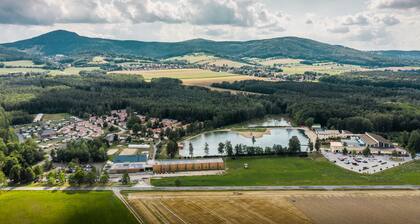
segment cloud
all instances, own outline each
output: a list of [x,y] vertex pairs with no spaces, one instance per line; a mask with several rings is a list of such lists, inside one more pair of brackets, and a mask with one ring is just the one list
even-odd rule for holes
[[375,0],[371,1],[370,7],[376,9],[400,9],[404,10],[409,9],[420,9],[420,1],[418,0]]
[[332,33],[346,33],[350,32],[350,31],[349,27],[345,26],[337,26],[333,27],[327,28],[328,31]]
[[360,14],[359,14],[352,16],[354,15],[344,17],[343,20],[342,24],[345,25],[358,25],[365,26],[370,24],[369,19],[366,15]]
[[177,24],[184,23],[203,26],[208,25],[228,25],[242,27],[275,27],[287,18],[280,13],[271,12],[266,6],[259,2],[250,0],[176,0],[172,2],[161,0],[60,0],[1,0],[0,9],[0,23],[5,24],[40,25],[50,25],[58,23],[138,23],[152,23],[159,22]]
[[349,39],[355,41],[368,42],[372,42],[372,41],[376,42],[389,38],[389,35],[384,28],[361,28],[363,29],[358,29],[351,33],[351,34],[349,37]]
[[208,36],[221,36],[226,34],[226,31],[223,29],[208,29],[204,31],[204,34]]
[[393,16],[387,15],[380,19],[385,25],[392,26],[396,25],[400,23],[400,20],[397,18]]

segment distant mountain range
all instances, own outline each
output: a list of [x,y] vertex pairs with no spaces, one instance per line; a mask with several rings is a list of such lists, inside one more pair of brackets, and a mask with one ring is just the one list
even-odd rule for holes
[[308,39],[293,37],[285,37],[261,40],[243,41],[213,41],[202,39],[197,39],[180,42],[157,42],[127,41],[85,37],[73,32],[58,30],[29,39],[0,45],[0,51],[7,48],[19,53],[26,52],[48,55],[62,54],[66,55],[89,54],[103,54],[132,55],[159,59],[195,53],[206,53],[221,57],[240,60],[247,57],[264,58],[277,57],[294,58],[315,61],[331,61],[341,63],[371,66],[398,66],[419,64],[420,52],[388,51],[362,51],[342,46],[327,44]]

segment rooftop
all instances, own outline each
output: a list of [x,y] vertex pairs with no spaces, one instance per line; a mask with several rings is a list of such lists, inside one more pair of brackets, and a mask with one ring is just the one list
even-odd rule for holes
[[367,131],[366,135],[367,135],[371,138],[377,141],[378,142],[387,143],[385,144],[390,144],[392,143],[388,140],[379,135],[378,135],[372,133],[368,133]]

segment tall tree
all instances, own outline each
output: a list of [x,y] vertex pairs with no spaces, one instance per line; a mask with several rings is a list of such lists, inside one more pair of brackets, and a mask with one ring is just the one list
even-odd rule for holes
[[310,152],[313,152],[314,148],[314,146],[312,142],[313,141],[309,141],[308,145],[309,143],[308,147]]
[[230,157],[233,156],[233,149],[232,145],[230,141],[226,141],[225,146],[227,155]]
[[128,173],[129,172],[125,172],[123,175],[121,180],[122,184],[127,185],[131,183],[130,177]]
[[190,141],[189,146],[189,154],[191,158],[193,157],[194,149],[192,144]]
[[22,169],[20,165],[14,165],[11,169],[10,171],[9,178],[13,183],[19,183],[21,180],[21,171]]
[[315,149],[318,153],[320,151],[321,143],[319,139],[317,137],[315,144]]
[[290,152],[300,152],[301,148],[300,142],[297,136],[293,136],[290,140],[289,138],[289,146],[288,148]]
[[218,144],[218,152],[221,156],[224,152],[225,144],[221,142]]
[[207,157],[209,154],[209,145],[206,141],[204,148],[204,152]]
[[4,173],[0,170],[0,186],[6,185],[7,183],[7,178]]
[[409,138],[407,148],[411,151],[416,153],[420,152],[420,131],[414,130],[416,131],[412,131]]
[[170,158],[175,158],[175,157],[178,152],[178,145],[175,141],[171,140],[169,140],[169,142],[167,144],[167,153]]

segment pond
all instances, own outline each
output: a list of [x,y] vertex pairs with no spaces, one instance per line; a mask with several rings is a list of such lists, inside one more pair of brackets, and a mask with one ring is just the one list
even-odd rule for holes
[[[219,143],[222,142],[230,141],[233,147],[238,144],[241,144],[249,146],[270,147],[274,145],[280,145],[284,147],[288,147],[289,139],[296,135],[301,142],[301,151],[307,151],[307,146],[309,141],[303,130],[291,127],[283,127],[291,125],[285,120],[273,120],[271,117],[255,123],[251,123],[246,126],[251,127],[259,127],[266,126],[268,127],[265,133],[254,133],[250,132],[244,133],[235,131],[227,130],[207,132],[193,137],[182,142],[184,145],[184,149],[180,151],[180,156],[189,157],[189,143],[192,143],[194,150],[194,157],[200,157],[205,155],[204,149],[206,142],[209,146],[209,155],[219,155],[217,148]],[[255,136],[255,143],[252,142],[252,136]]]

